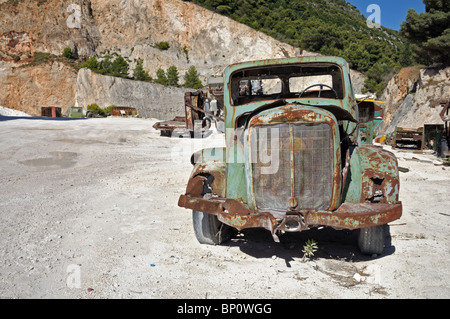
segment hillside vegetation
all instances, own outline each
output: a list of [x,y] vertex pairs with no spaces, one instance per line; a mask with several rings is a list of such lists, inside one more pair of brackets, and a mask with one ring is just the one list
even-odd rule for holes
[[366,89],[370,91],[380,93],[393,72],[414,63],[413,55],[408,42],[401,38],[399,32],[382,27],[378,28],[368,28],[366,19],[356,7],[342,0],[194,0],[194,2],[216,12],[230,17],[255,29],[263,32],[275,38],[305,50],[331,55],[344,57],[350,64],[352,68],[367,74]]
[[448,65],[450,64],[450,0],[423,0],[425,7],[425,12],[419,14],[413,9],[409,9],[406,21],[401,24],[401,32],[407,39],[413,43],[414,50],[416,51],[420,61],[427,64],[431,61]]

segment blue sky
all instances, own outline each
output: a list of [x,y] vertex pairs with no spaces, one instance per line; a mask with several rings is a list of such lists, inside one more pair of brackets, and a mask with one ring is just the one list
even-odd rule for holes
[[359,10],[364,16],[369,17],[374,11],[367,12],[368,5],[375,4],[380,7],[381,19],[381,25],[390,29],[399,30],[402,22],[405,21],[409,8],[414,8],[418,13],[425,12],[425,6],[422,0],[345,0],[355,6],[359,9]]

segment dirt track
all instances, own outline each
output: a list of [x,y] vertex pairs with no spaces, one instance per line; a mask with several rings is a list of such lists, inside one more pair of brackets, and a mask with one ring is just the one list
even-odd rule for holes
[[[274,243],[269,231],[253,230],[240,233],[224,246],[203,246],[198,244],[193,233],[190,212],[177,206],[178,196],[183,193],[191,170],[190,155],[197,148],[223,145],[223,136],[215,133],[203,141],[160,137],[151,120],[115,118],[80,120],[48,120],[0,116],[0,298],[293,298],[450,298],[450,270],[448,264],[450,225],[450,167],[433,164],[431,155],[418,155],[406,152],[397,152],[400,166],[410,169],[408,173],[401,173],[401,199],[404,205],[403,217],[389,225],[391,237],[387,238],[384,254],[377,257],[362,256],[355,247],[355,233],[325,229],[285,235],[281,244]],[[319,248],[313,260],[302,262],[304,242],[311,238],[318,242]]]

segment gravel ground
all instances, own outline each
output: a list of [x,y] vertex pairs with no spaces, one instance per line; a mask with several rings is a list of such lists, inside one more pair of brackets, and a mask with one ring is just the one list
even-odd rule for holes
[[[403,217],[389,225],[391,236],[386,238],[386,248],[382,255],[375,257],[362,256],[356,248],[355,233],[324,228],[284,236],[281,244],[274,243],[269,232],[262,230],[250,230],[239,233],[224,246],[206,246],[198,244],[193,232],[190,212],[177,206],[178,196],[184,192],[191,169],[190,156],[193,151],[205,147],[223,145],[223,135],[215,132],[204,140],[162,138],[152,127],[154,120],[129,118],[58,120],[24,117],[0,116],[0,298],[113,298],[210,299],[361,298],[450,298],[450,273],[448,264],[450,225],[450,213],[448,197],[450,193],[450,167],[444,167],[430,154],[415,154],[409,151],[396,151],[400,165],[410,171],[401,174],[401,197],[404,207]],[[302,247],[308,239],[314,239],[320,246],[313,259],[303,260]]]

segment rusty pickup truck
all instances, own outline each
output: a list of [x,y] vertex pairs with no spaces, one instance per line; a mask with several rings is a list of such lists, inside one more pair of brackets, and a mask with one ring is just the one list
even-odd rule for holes
[[276,59],[239,63],[227,67],[224,72],[225,147],[204,149],[193,154],[191,160],[194,166],[184,194],[180,196],[178,206],[193,210],[193,226],[199,243],[217,245],[229,239],[233,230],[242,230],[248,228],[263,228],[270,231],[275,241],[279,242],[279,234],[283,232],[300,232],[313,227],[326,226],[338,229],[358,230],[358,247],[363,254],[379,254],[383,252],[388,223],[400,218],[402,214],[402,204],[399,200],[399,173],[397,159],[393,154],[379,147],[361,143],[358,125],[373,120],[373,107],[370,103],[358,104],[353,91],[348,63],[343,58],[323,56]]

